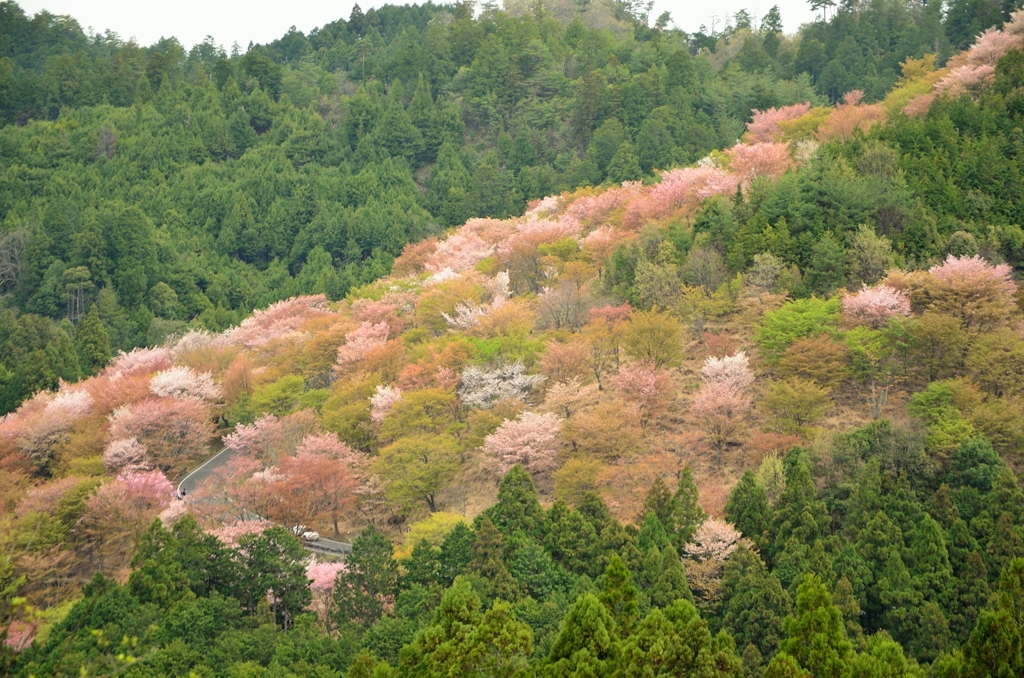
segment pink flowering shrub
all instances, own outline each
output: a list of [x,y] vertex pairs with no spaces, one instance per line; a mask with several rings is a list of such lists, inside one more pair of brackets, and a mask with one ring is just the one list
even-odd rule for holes
[[793,161],[790,155],[790,146],[788,142],[783,143],[775,142],[763,142],[750,145],[738,144],[727,150],[726,154],[730,161],[730,171],[741,178],[741,182],[748,183],[758,177],[762,176],[774,179],[782,175],[793,166]]
[[723,384],[740,394],[749,388],[754,380],[754,376],[749,367],[749,359],[742,350],[734,355],[721,358],[710,356],[706,358],[702,367],[702,379],[705,383],[718,384]]
[[211,372],[198,373],[187,367],[174,367],[167,370],[159,372],[151,379],[150,388],[154,395],[161,397],[196,398],[202,400],[211,400],[220,396],[220,388],[214,383]]
[[226,343],[245,346],[249,348],[257,348],[286,335],[297,331],[310,319],[327,315],[330,311],[326,297],[321,294],[298,297],[275,303],[267,308],[257,311],[238,326],[225,332],[222,337]]
[[779,123],[796,119],[807,113],[811,107],[810,101],[777,108],[771,108],[765,111],[753,110],[752,120],[747,126],[750,139],[755,143],[759,143],[775,141],[783,131]]
[[638,362],[621,366],[618,373],[610,379],[622,398],[636,408],[642,427],[646,427],[649,423],[666,411],[673,397],[672,383],[668,371],[648,362]]
[[909,297],[901,291],[887,285],[878,285],[870,288],[865,285],[858,293],[845,295],[842,300],[844,317],[852,324],[864,324],[877,329],[885,325],[892,316],[909,316],[911,312],[911,303]]
[[438,243],[432,255],[426,260],[425,269],[433,273],[439,272],[447,268],[459,273],[473,269],[478,263],[492,254],[495,246],[486,242],[475,232],[460,229],[451,235],[445,240]]
[[139,443],[137,437],[114,439],[106,445],[103,455],[103,462],[108,471],[144,471],[152,468],[145,446]]
[[345,334],[345,343],[337,349],[337,364],[336,369],[344,369],[349,365],[360,360],[372,349],[381,347],[386,344],[390,329],[386,323],[375,323],[363,322],[354,330]]
[[392,406],[401,400],[402,396],[401,390],[395,386],[387,386],[377,385],[375,394],[370,397],[371,411],[371,419],[378,423],[382,422],[385,416]]
[[523,412],[514,420],[505,420],[495,432],[485,438],[483,450],[487,458],[487,464],[496,475],[503,476],[518,463],[532,474],[553,470],[557,464],[558,437],[561,429],[562,419],[553,413],[543,413]]

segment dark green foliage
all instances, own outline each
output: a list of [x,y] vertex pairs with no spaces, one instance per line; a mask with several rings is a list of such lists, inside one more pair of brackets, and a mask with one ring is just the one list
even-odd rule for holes
[[694,482],[691,469],[687,466],[680,471],[678,487],[673,499],[672,516],[671,524],[675,534],[675,542],[677,550],[682,550],[686,544],[691,541],[696,530],[708,516],[698,504],[698,491]]
[[765,489],[758,484],[753,473],[748,469],[731,492],[725,511],[726,519],[730,522],[747,538],[759,545],[765,544],[769,529],[772,523],[772,512]]
[[334,597],[336,621],[339,625],[355,624],[365,627],[372,625],[384,614],[383,603],[385,598],[396,594],[398,585],[398,568],[392,556],[394,548],[388,539],[371,525],[364,529],[353,543],[352,551],[346,559],[347,569],[336,578]]
[[777,649],[782,628],[782,621],[791,611],[791,599],[774,574],[770,573],[756,553],[742,547],[735,552],[726,565],[723,583],[722,626],[733,635],[738,646],[754,645],[762,657],[771,657]]
[[535,538],[542,538],[544,514],[539,502],[532,478],[521,466],[515,465],[503,478],[499,487],[498,502],[484,512],[497,529],[507,536],[520,531]]

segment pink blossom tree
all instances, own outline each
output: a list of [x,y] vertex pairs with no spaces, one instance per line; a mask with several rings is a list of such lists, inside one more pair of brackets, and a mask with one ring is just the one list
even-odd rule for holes
[[720,358],[712,357],[706,358],[702,367],[702,380],[707,384],[718,383],[723,384],[740,394],[745,391],[753,384],[754,376],[749,367],[749,359],[742,350],[734,355]]
[[281,436],[282,428],[281,423],[274,414],[265,414],[250,424],[237,423],[234,432],[223,437],[225,447],[245,454],[255,458],[266,458],[270,456],[272,450],[278,443]]
[[533,475],[553,470],[557,464],[558,437],[561,429],[562,419],[553,413],[543,413],[523,412],[514,420],[505,420],[495,432],[485,438],[483,450],[487,458],[488,465],[495,474],[502,477],[517,464],[521,465]]
[[686,544],[685,549],[687,555],[691,558],[700,562],[713,561],[724,563],[735,550],[743,535],[730,524],[717,518],[710,518],[697,528],[692,543]]
[[207,407],[195,398],[151,398],[116,409],[110,418],[109,440],[134,438],[147,449],[155,465],[164,470],[179,468],[181,464],[204,455],[212,433],[212,424]]
[[872,287],[863,286],[857,293],[844,296],[842,300],[844,317],[852,324],[864,324],[876,329],[885,325],[892,316],[909,316],[911,312],[911,303],[909,297],[901,291],[885,284]]
[[260,519],[254,520],[237,520],[208,531],[228,547],[237,547],[240,538],[245,535],[250,534],[259,534],[273,525],[269,521]]
[[310,581],[310,588],[312,595],[311,607],[316,613],[324,631],[328,631],[328,614],[333,597],[335,581],[339,573],[345,571],[346,567],[343,562],[318,562],[314,557],[306,568],[307,577]]
[[220,388],[214,383],[211,372],[198,373],[187,367],[175,367],[159,372],[153,376],[150,382],[150,388],[153,394],[160,397],[196,398],[202,400],[211,400],[220,396]]
[[717,462],[721,462],[724,449],[727,445],[737,440],[745,427],[744,416],[750,411],[750,398],[724,382],[705,382],[695,396],[690,408],[690,415],[693,422],[704,434],[707,441],[716,451]]
[[229,344],[245,346],[249,348],[257,348],[299,330],[308,320],[330,314],[330,308],[326,297],[321,294],[297,297],[276,303],[265,309],[257,311],[238,326],[229,330],[223,334],[223,341]]
[[729,149],[726,153],[730,160],[730,170],[746,184],[758,177],[778,178],[793,166],[789,143],[769,142],[760,142],[752,145],[738,144]]
[[390,386],[377,385],[375,394],[370,397],[371,412],[371,419],[377,423],[381,423],[390,408],[402,399],[402,392],[398,387],[389,385]]
[[9,435],[15,437],[17,445],[38,471],[44,471],[50,467],[57,446],[66,440],[68,433],[77,421],[89,415],[93,408],[93,398],[87,390],[73,390],[66,387],[57,393],[41,392],[34,397],[17,412],[4,418],[2,429]]
[[817,133],[818,139],[822,141],[828,141],[832,139],[848,140],[856,130],[866,131],[886,118],[885,110],[880,104],[870,105],[860,105],[861,100],[864,94],[862,90],[853,90],[844,95],[842,102],[834,107],[828,119],[821,124]]
[[386,322],[377,323],[363,322],[354,330],[345,334],[345,343],[337,349],[337,361],[336,370],[344,371],[353,363],[360,361],[371,349],[383,347],[387,342],[390,330]]
[[777,108],[770,108],[764,111],[752,110],[752,121],[747,125],[749,136],[754,143],[771,142],[776,140],[783,130],[780,123],[799,118],[808,112],[811,106],[810,101]]
[[1017,285],[1012,279],[1010,266],[1006,264],[991,265],[979,256],[967,257],[956,257],[950,254],[943,264],[932,267],[929,271],[931,280],[927,290],[932,310],[960,318],[966,330],[983,331],[996,327],[1006,322],[1017,310],[1015,299]]
[[104,466],[110,471],[144,471],[152,468],[146,448],[135,437],[117,439],[108,443],[104,450],[103,457]]
[[475,232],[464,229],[460,229],[443,241],[438,243],[433,253],[427,260],[425,267],[428,272],[437,273],[445,269],[449,269],[456,272],[463,272],[471,270],[481,261],[491,255],[494,250],[494,246],[486,242]]
[[160,470],[152,470],[150,471],[126,471],[117,476],[115,482],[120,485],[128,498],[141,509],[157,509],[162,510],[168,506],[174,497],[174,487]]
[[654,420],[665,412],[672,399],[673,391],[671,379],[668,371],[650,362],[643,361],[621,366],[618,373],[610,379],[622,398],[636,408],[641,426],[645,428]]
[[162,524],[165,529],[170,529],[183,517],[188,513],[188,506],[185,501],[176,499],[158,515]]
[[128,353],[120,352],[103,371],[102,374],[115,381],[138,374],[149,374],[167,369],[171,366],[174,355],[171,350],[163,347],[156,348],[137,348]]

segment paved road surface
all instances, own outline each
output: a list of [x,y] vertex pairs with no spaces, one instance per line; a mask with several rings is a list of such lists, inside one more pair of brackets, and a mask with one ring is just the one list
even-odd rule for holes
[[[183,478],[176,489],[179,497],[186,496],[194,491],[196,487],[216,470],[225,466],[236,452],[226,447],[220,450],[205,462]],[[322,538],[315,542],[308,542],[303,540],[303,544],[306,549],[316,553],[321,553],[335,555],[343,555],[352,552],[352,545],[347,543]]]
[[184,496],[194,491],[196,487],[214,471],[225,466],[230,459],[234,455],[235,451],[225,447],[220,450],[205,462],[185,476],[179,484],[177,490],[179,497]]

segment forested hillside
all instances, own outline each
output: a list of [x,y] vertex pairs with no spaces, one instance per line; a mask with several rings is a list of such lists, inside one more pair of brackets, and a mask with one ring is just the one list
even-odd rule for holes
[[[6,216],[5,398],[12,412],[0,420],[0,611],[5,633],[0,672],[13,675],[244,676],[492,676],[966,677],[1022,675],[1024,560],[1024,312],[1021,305],[1024,12],[989,19],[979,7],[847,6],[791,38],[740,15],[723,35],[684,35],[620,5],[469,14],[468,7],[389,7],[230,57],[116,46],[47,15],[30,20],[6,3],[8,88],[22,114],[0,132]],[[69,53],[101,83],[116,56],[134,49],[145,69],[128,101],[110,102],[112,88],[79,76],[85,100],[43,116],[48,68]],[[293,534],[311,529],[354,546],[344,560],[310,554]],[[417,68],[443,42],[449,70],[404,77],[398,47],[415,46]],[[175,483],[223,447],[227,461],[181,498]],[[216,158],[208,142],[234,130],[252,142]],[[660,124],[662,157],[646,162],[642,139]],[[821,73],[801,70],[798,56],[819,41]],[[263,99],[269,122],[261,131],[247,115]],[[151,83],[150,64],[170,69]]]
[[[733,145],[752,111],[802,102],[824,103],[861,88],[869,101],[881,98],[900,76],[900,62],[937,51],[939,63],[982,29],[1002,19],[984,3],[954,2],[944,19],[937,1],[919,8],[886,1],[841,8],[830,21],[806,26],[798,37],[783,36],[777,8],[760,18],[741,11],[725,28],[688,35],[671,28],[668,16],[646,18],[640,5],[603,0],[585,3],[509,4],[509,12],[487,9],[475,17],[471,4],[395,6],[359,11],[305,35],[292,30],[274,43],[226,52],[212,40],[189,49],[170,38],[148,47],[126,42],[111,33],[85,35],[74,19],[43,13],[28,18],[15,2],[0,3],[0,162],[0,290],[7,308],[0,332],[0,412],[7,412],[38,389],[93,373],[112,352],[158,343],[188,325],[221,331],[255,309],[297,294],[325,293],[332,301],[386,273],[404,245],[474,217],[521,215],[527,201],[582,186],[654,177],[654,171],[696,161],[714,149]],[[94,304],[109,346],[96,338],[96,321],[78,328]]]

